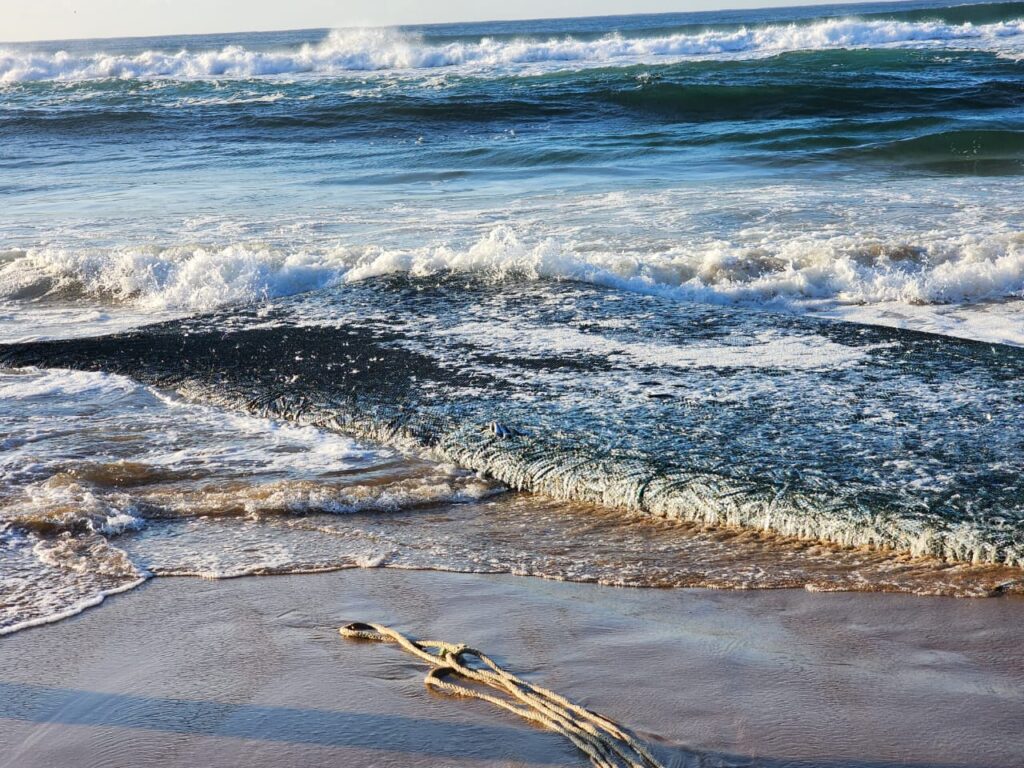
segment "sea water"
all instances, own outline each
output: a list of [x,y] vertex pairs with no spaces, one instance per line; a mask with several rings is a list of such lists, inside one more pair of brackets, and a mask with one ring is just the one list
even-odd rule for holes
[[[208,324],[171,326],[175,333],[401,327],[388,350],[430,357],[460,385],[416,394],[433,417],[486,424],[499,409],[494,382],[527,377],[500,416],[536,442],[552,435],[596,451],[727,474],[729,482],[770,483],[774,493],[827,495],[800,523],[795,512],[697,513],[679,503],[654,521],[644,503],[601,490],[559,458],[558,488],[434,440],[290,424],[303,408],[248,408],[246,398],[213,398],[216,380],[237,387],[239,370],[204,370],[200,383],[81,362],[0,371],[0,527],[3,627],[12,628],[70,613],[155,574],[233,575],[374,565],[504,571],[621,584],[903,589],[976,594],[1014,587],[1022,544],[1017,375],[1024,289],[1024,4],[899,4],[667,15],[0,45],[0,342],[85,338],[220,311]],[[830,504],[876,482],[899,503],[868,502],[839,514]],[[253,358],[263,371],[310,350],[275,340],[281,360]],[[444,300],[420,306],[401,297],[444,283]],[[336,380],[378,392],[358,371],[339,367]],[[860,442],[852,462],[835,453],[843,430]],[[856,341],[851,322],[898,329]],[[871,413],[836,399],[874,391]],[[615,438],[608,414],[631,418],[626,441]],[[745,442],[733,433],[769,413]]]

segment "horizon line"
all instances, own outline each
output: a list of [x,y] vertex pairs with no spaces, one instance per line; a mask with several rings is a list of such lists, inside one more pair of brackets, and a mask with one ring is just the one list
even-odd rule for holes
[[536,21],[563,21],[583,19],[612,19],[642,16],[694,16],[750,10],[767,11],[801,8],[827,7],[842,8],[854,6],[886,6],[910,4],[934,4],[941,7],[954,8],[963,6],[991,4],[999,0],[964,0],[943,6],[941,0],[850,0],[846,2],[834,2],[830,0],[808,0],[792,5],[778,5],[762,6],[747,4],[712,10],[686,11],[667,11],[611,14],[471,19],[456,21],[416,23],[412,22],[378,25],[326,26],[274,28],[203,32],[181,31],[155,34],[117,35],[94,37],[47,38],[0,40],[0,45],[10,44],[53,43],[122,40],[141,40],[171,37],[216,37],[234,35],[284,33],[365,29],[389,29],[441,27],[465,24],[500,24]]

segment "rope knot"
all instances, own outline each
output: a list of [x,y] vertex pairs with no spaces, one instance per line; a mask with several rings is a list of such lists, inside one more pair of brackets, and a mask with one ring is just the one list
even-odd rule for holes
[[[431,666],[423,682],[429,690],[456,696],[483,700],[563,735],[588,756],[594,768],[664,768],[654,758],[643,743],[625,729],[606,718],[570,701],[557,693],[524,681],[508,672],[482,652],[466,645],[435,641],[417,641],[391,628],[377,624],[354,622],[338,629],[342,637],[395,643]],[[476,684],[474,688],[452,682],[449,678],[458,678]],[[481,666],[468,666],[466,657],[474,657]],[[488,688],[494,690],[498,695],[487,693]]]

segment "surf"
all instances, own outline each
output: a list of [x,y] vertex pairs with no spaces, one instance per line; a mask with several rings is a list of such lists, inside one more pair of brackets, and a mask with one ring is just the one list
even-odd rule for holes
[[50,51],[8,48],[0,51],[0,84],[46,81],[71,82],[101,80],[256,78],[295,76],[331,77],[354,72],[399,72],[452,69],[485,72],[535,68],[587,68],[684,60],[765,58],[788,52],[894,47],[986,50],[1014,57],[1023,52],[1024,16],[1019,5],[999,6],[1009,17],[976,24],[965,18],[956,23],[928,17],[911,20],[852,16],[785,23],[724,24],[686,27],[678,31],[616,32],[599,36],[483,36],[476,39],[430,40],[429,33],[389,29],[356,29],[331,31],[322,41],[276,50],[255,49],[236,44],[213,49],[144,50],[134,53]]
[[[34,331],[45,333],[46,312],[65,317],[88,332],[90,312],[106,322],[136,324],[238,304],[269,313],[278,299],[390,275],[421,277],[471,276],[495,282],[578,282],[664,299],[681,305],[699,303],[805,314],[827,312],[881,325],[919,324],[933,332],[1021,345],[1024,339],[1009,325],[996,334],[992,317],[1012,317],[1013,303],[1024,297],[1024,235],[1011,226],[994,232],[978,219],[973,232],[961,230],[854,234],[767,232],[750,241],[681,239],[667,248],[645,249],[643,240],[626,243],[620,251],[606,242],[596,249],[556,230],[547,235],[526,220],[517,226],[495,226],[467,244],[443,241],[432,245],[313,243],[306,245],[251,243],[103,248],[40,248],[11,253],[0,267],[0,308],[37,313],[40,321]],[[913,143],[920,162],[935,161],[934,149],[941,139]],[[943,316],[955,308],[964,321],[953,325]],[[955,136],[969,144],[975,135]]]
[[[393,445],[409,445],[519,490],[648,515],[965,562],[1024,566],[1024,521],[1017,514],[1024,491],[1012,467],[1020,405],[1006,394],[1024,377],[1024,352],[877,328],[757,314],[695,305],[668,309],[661,299],[570,283],[481,283],[469,277],[425,278],[376,278],[284,302],[268,315],[240,309],[96,339],[6,345],[0,353],[2,365],[70,368],[121,374],[199,402]],[[966,485],[980,490],[968,496],[958,490]]]

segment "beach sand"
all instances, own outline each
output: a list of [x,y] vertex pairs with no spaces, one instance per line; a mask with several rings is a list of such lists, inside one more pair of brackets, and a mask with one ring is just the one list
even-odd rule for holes
[[638,590],[513,577],[369,569],[320,574],[224,580],[158,579],[70,620],[0,639],[0,766],[449,766],[536,766],[588,764],[568,743],[480,702],[432,696],[422,685],[424,667],[395,647],[343,640],[335,628],[353,619],[388,623],[417,636],[466,642],[491,654],[506,667],[634,727],[668,765],[815,766],[1020,766],[1024,747],[1024,643],[1024,598],[1012,597],[976,600],[801,591]]

